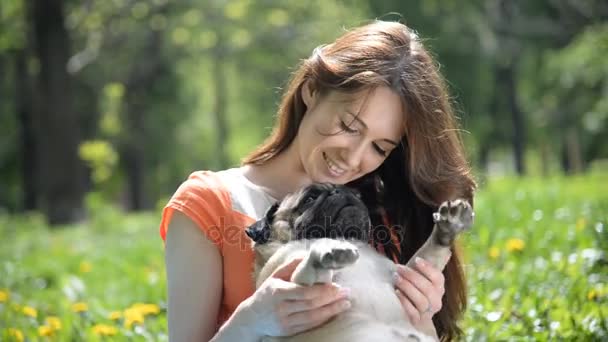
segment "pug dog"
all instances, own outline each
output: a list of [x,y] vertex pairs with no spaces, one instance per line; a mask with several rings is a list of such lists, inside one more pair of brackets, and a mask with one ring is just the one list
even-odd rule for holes
[[[264,337],[263,342],[307,342],[328,341],[332,342],[405,341],[433,341],[434,339],[416,330],[410,324],[395,292],[393,276],[397,265],[376,251],[369,243],[371,228],[369,213],[358,192],[345,186],[315,183],[285,198],[271,207],[262,219],[247,228],[246,233],[252,240],[255,255],[254,280],[257,288],[281,265],[295,258],[303,258],[291,277],[292,282],[303,285],[333,282],[350,289],[351,308],[318,327],[289,337]],[[413,267],[415,257],[423,258],[442,270],[450,253],[450,246],[457,234],[471,226],[474,214],[471,205],[465,200],[458,199],[443,203],[433,215],[435,225],[429,238],[406,265]]]

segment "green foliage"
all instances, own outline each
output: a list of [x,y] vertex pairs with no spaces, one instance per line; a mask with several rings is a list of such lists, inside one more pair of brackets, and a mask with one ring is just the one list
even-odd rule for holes
[[[566,133],[571,135],[573,151],[580,147],[583,166],[608,156],[608,145],[604,138],[608,129],[608,88],[606,11],[600,0],[578,2],[562,0],[548,2],[515,0],[503,3],[513,22],[506,21],[497,2],[484,0],[448,1],[355,0],[271,1],[236,0],[232,1],[116,1],[64,1],[65,26],[69,33],[71,50],[67,68],[72,78],[75,110],[79,113],[84,131],[81,142],[102,141],[118,157],[87,158],[93,190],[109,198],[125,192],[130,199],[139,197],[128,189],[144,189],[140,197],[148,199],[144,206],[148,208],[167,195],[193,170],[223,168],[235,165],[270,133],[280,96],[293,70],[317,45],[329,43],[346,29],[376,18],[402,21],[417,31],[436,58],[446,78],[464,130],[468,153],[484,173],[500,162],[509,173],[514,132],[512,115],[498,69],[515,62],[516,100],[522,111],[526,151],[532,164],[548,165],[543,171],[559,172],[565,148]],[[43,108],[33,87],[42,64],[35,57],[35,33],[24,0],[5,0],[0,3],[0,206],[12,212],[22,210],[26,196],[22,184],[43,184],[41,176],[24,169],[22,120],[19,101]],[[17,91],[17,61],[25,60],[28,78],[25,91]],[[34,146],[42,128],[33,133]],[[35,124],[35,115],[29,113],[31,122]]]
[[558,113],[566,110],[578,115],[572,116],[557,115],[558,128],[568,125],[577,125],[584,133],[583,142],[588,154],[604,156],[608,156],[608,146],[600,142],[608,127],[608,73],[608,61],[605,57],[608,53],[608,24],[591,25],[574,38],[569,45],[560,50],[547,53],[544,73],[545,79],[553,86],[545,93],[544,110],[550,113]]
[[[493,179],[482,185],[476,200],[476,219],[474,228],[461,239],[469,285],[469,306],[463,323],[467,341],[515,340],[519,341],[582,340],[605,340],[608,335],[608,261],[605,254],[608,247],[607,217],[608,197],[602,187],[608,181],[605,175],[597,174],[583,177],[539,179]],[[0,260],[4,261],[0,269],[0,335],[8,336],[8,328],[18,328],[28,339],[37,340],[49,317],[58,317],[62,328],[53,332],[59,340],[99,340],[101,331],[113,333],[112,340],[166,340],[166,288],[162,244],[157,230],[159,218],[157,213],[125,216],[105,205],[100,198],[89,197],[89,209],[94,215],[89,222],[59,230],[49,230],[40,216],[0,216]],[[127,315],[136,321],[137,311],[145,316],[143,323],[127,324]],[[27,316],[29,307],[38,311],[35,318]],[[73,312],[84,305],[87,309],[79,313]]]
[[25,17],[25,5],[23,0],[5,0],[0,5],[0,54],[7,51],[11,51],[23,48],[25,45],[26,24]]
[[585,177],[515,180],[511,179],[493,180],[484,186],[476,200],[476,220],[474,228],[462,241],[468,258],[466,271],[470,288],[469,306],[465,321],[467,340],[519,340],[530,341],[563,339],[575,341],[584,340],[601,340],[608,337],[608,264],[607,247],[608,198],[600,185],[607,181],[606,176],[599,174]]
[[102,116],[99,123],[100,134],[109,137],[115,137],[119,135],[122,129],[122,125],[120,113],[121,113],[122,102],[124,97],[125,89],[124,84],[115,82],[107,84],[103,87],[103,96],[101,100],[102,104],[101,103]]
[[79,151],[80,158],[85,161],[92,170],[92,179],[96,184],[101,185],[109,179],[112,175],[113,170],[117,164],[118,158],[117,154],[108,142],[100,140],[93,141],[86,141],[81,144]]

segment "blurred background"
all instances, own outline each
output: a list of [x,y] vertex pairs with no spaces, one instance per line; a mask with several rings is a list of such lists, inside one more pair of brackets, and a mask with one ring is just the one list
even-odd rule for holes
[[[477,227],[465,241],[473,280],[495,285],[472,286],[467,333],[474,338],[522,336],[600,339],[606,336],[607,326],[606,247],[605,228],[608,205],[608,2],[599,0],[392,0],[314,0],[310,1],[194,0],[1,0],[0,5],[0,232],[5,240],[0,245],[0,330],[6,339],[48,336],[89,339],[107,335],[166,340],[164,321],[164,273],[162,245],[156,231],[161,208],[190,171],[233,167],[270,133],[281,92],[295,66],[318,45],[330,42],[345,30],[376,18],[403,22],[417,31],[442,67],[460,118],[466,146],[480,184]],[[522,288],[541,289],[540,282],[548,285],[538,297],[519,298]],[[129,319],[128,311],[142,313],[142,324]],[[137,300],[158,308],[135,310]],[[143,323],[145,315],[157,315],[153,324]],[[65,324],[85,327],[66,332]],[[59,329],[47,317],[59,319]],[[518,284],[517,274],[528,279]],[[107,279],[121,279],[109,286]],[[117,332],[110,323],[119,321]]]
[[480,177],[509,174],[532,175],[574,174],[607,165],[600,161],[608,157],[608,2],[591,0],[517,1],[308,1],[78,1],[39,1],[3,0],[0,13],[0,209],[13,213],[39,209],[51,223],[66,223],[82,218],[85,194],[94,192],[128,210],[152,209],[167,198],[192,170],[225,168],[234,165],[269,134],[281,91],[294,67],[318,45],[331,41],[345,30],[374,18],[400,20],[415,29],[434,53],[449,84],[459,112],[470,157]]

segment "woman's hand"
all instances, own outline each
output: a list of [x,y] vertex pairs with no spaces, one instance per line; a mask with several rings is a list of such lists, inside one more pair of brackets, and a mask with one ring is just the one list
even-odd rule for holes
[[278,268],[256,291],[251,297],[241,303],[237,309],[241,314],[247,325],[259,336],[290,336],[310,329],[320,325],[340,313],[350,308],[349,289],[341,288],[336,284],[322,284],[310,286],[301,286],[288,281],[296,267],[303,259],[296,259]]
[[424,331],[428,330],[432,326],[432,316],[442,308],[442,298],[445,292],[445,279],[443,273],[426,260],[416,257],[414,269],[404,265],[397,265],[397,271],[394,276],[395,280],[396,294],[400,301],[405,312],[414,326]]

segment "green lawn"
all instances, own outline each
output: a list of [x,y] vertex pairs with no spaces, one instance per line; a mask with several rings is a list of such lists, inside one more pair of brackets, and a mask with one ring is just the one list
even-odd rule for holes
[[[606,257],[608,246],[608,177],[596,175],[587,177],[516,180],[512,179],[494,180],[483,183],[476,199],[476,220],[473,230],[460,239],[465,253],[470,295],[469,306],[463,326],[468,340],[553,340],[557,338],[576,341],[608,339],[608,263]],[[158,213],[124,216],[108,207],[97,204],[90,222],[84,226],[48,230],[39,216],[0,217],[0,340],[19,340],[19,334],[26,340],[94,341],[99,340],[166,340],[165,277],[162,244],[158,234]]]

